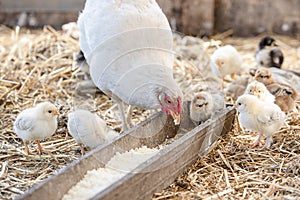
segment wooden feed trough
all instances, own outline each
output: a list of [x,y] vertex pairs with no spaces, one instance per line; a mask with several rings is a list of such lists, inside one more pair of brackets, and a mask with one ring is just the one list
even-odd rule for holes
[[[97,194],[93,199],[150,199],[155,192],[159,191],[168,186],[201,156],[207,153],[220,136],[221,134],[225,134],[231,129],[235,114],[235,110],[232,106],[228,106],[224,111],[220,113],[213,119],[205,122],[196,127],[189,117],[189,103],[185,103],[183,107],[182,121],[180,126],[175,126],[171,117],[168,117],[161,112],[155,114],[135,127],[111,141],[98,147],[79,159],[75,161],[57,173],[40,184],[32,188],[28,192],[16,198],[25,200],[54,199],[61,199],[70,188],[83,178],[87,171],[102,167],[118,152],[124,152],[145,145],[150,148],[156,147],[160,145],[166,145],[157,154],[141,164],[136,168],[125,176]],[[171,140],[174,136],[174,139],[165,144],[166,140]]]

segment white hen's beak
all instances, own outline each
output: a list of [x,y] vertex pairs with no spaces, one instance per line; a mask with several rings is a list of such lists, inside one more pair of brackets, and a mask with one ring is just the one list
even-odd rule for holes
[[181,120],[180,116],[180,112],[179,114],[174,113],[176,112],[170,111],[170,113],[174,120],[174,124],[177,125],[179,125]]

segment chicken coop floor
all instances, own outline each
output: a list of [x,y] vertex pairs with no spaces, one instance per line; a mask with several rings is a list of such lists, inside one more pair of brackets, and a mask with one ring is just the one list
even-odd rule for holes
[[[55,172],[80,157],[79,148],[73,139],[67,134],[67,113],[76,107],[84,106],[97,113],[113,128],[119,132],[121,126],[116,114],[116,107],[108,97],[95,89],[87,89],[77,84],[83,82],[84,74],[80,71],[76,63],[76,56],[79,50],[78,39],[65,32],[46,27],[42,30],[11,29],[1,25],[0,30],[0,53],[1,57],[0,78],[0,105],[1,109],[0,122],[0,139],[1,147],[0,152],[0,188],[1,192],[0,199],[11,199],[50,176]],[[276,199],[295,199],[300,197],[300,133],[299,102],[297,102],[297,111],[289,114],[287,121],[290,127],[283,127],[274,137],[274,142],[270,149],[251,148],[251,143],[257,135],[247,132],[242,134],[235,123],[229,134],[220,138],[214,149],[203,158],[198,161],[172,184],[163,190],[154,194],[152,199],[263,199],[269,198]],[[174,67],[174,76],[183,91],[186,100],[190,100],[192,94],[195,89],[201,86],[202,75],[195,66],[205,62],[216,48],[216,45],[230,44],[236,47],[244,59],[244,70],[255,66],[254,55],[261,36],[250,38],[232,38],[221,34],[206,40],[176,35],[174,42],[177,57]],[[24,151],[24,146],[22,142],[15,134],[13,130],[13,122],[20,111],[37,103],[46,100],[50,100],[58,106],[60,111],[58,130],[54,136],[40,143],[51,152],[40,156],[27,156]],[[300,41],[295,38],[273,35],[279,42],[285,56],[283,68],[300,70]],[[145,119],[154,112],[135,108],[133,119],[135,124]],[[36,143],[29,143],[30,150],[34,151]],[[234,103],[229,99],[229,103]]]

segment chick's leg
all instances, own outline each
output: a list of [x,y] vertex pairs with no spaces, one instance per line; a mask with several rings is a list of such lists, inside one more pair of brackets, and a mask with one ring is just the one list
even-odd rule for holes
[[291,128],[287,121],[285,119],[284,124],[288,129],[292,129]]
[[83,144],[78,144],[80,148],[82,155],[84,155],[86,153],[84,148]]
[[255,141],[254,142],[252,146],[253,147],[255,147],[259,145],[260,143],[260,141],[262,134],[259,133],[259,135]]
[[231,73],[230,76],[232,80],[235,80],[235,73]]
[[38,148],[39,151],[41,155],[42,153],[43,152],[50,152],[46,150],[41,146],[41,145],[39,141],[40,140],[36,140],[36,141]]
[[240,122],[239,117],[238,119],[238,114],[236,114],[235,117],[236,124],[238,132],[242,132],[240,133],[245,134],[245,131]]
[[222,88],[220,89],[224,90],[225,88],[225,81],[223,76],[222,81]]
[[267,136],[266,138],[266,142],[264,146],[265,148],[269,148],[271,145],[273,141],[272,136]]
[[25,147],[25,151],[27,155],[34,155],[34,154],[30,152],[28,147],[28,143],[29,142],[25,141],[23,142]]
[[119,111],[121,116],[122,124],[122,131],[124,131],[128,130],[129,126],[128,126],[125,114],[124,107],[122,101],[117,98],[113,98],[113,100],[117,103]]
[[132,122],[132,118],[133,106],[129,105],[127,110],[126,119],[127,124],[131,127],[133,126]]

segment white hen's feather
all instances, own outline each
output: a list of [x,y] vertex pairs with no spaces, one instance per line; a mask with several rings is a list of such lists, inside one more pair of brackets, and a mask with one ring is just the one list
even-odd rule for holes
[[174,58],[172,50],[173,39],[171,29],[167,19],[156,2],[153,0],[140,0],[136,1],[130,0],[107,0],[97,1],[87,0],[83,11],[78,18],[78,24],[80,31],[80,44],[89,65],[91,73],[91,78],[98,88],[108,94],[112,94],[128,104],[142,108],[151,109],[159,108],[159,102],[157,96],[160,91],[169,91],[172,96],[178,96],[182,97],[182,93],[173,78],[172,70]]
[[[80,44],[86,58],[88,59],[92,51],[101,44],[106,41],[121,33],[134,30],[136,29],[149,27],[156,28],[168,29],[169,27],[167,19],[156,2],[153,0],[100,0],[102,1],[87,0],[83,12],[79,15],[78,22],[78,26],[80,30]],[[137,40],[140,38],[126,38],[130,40]]]

